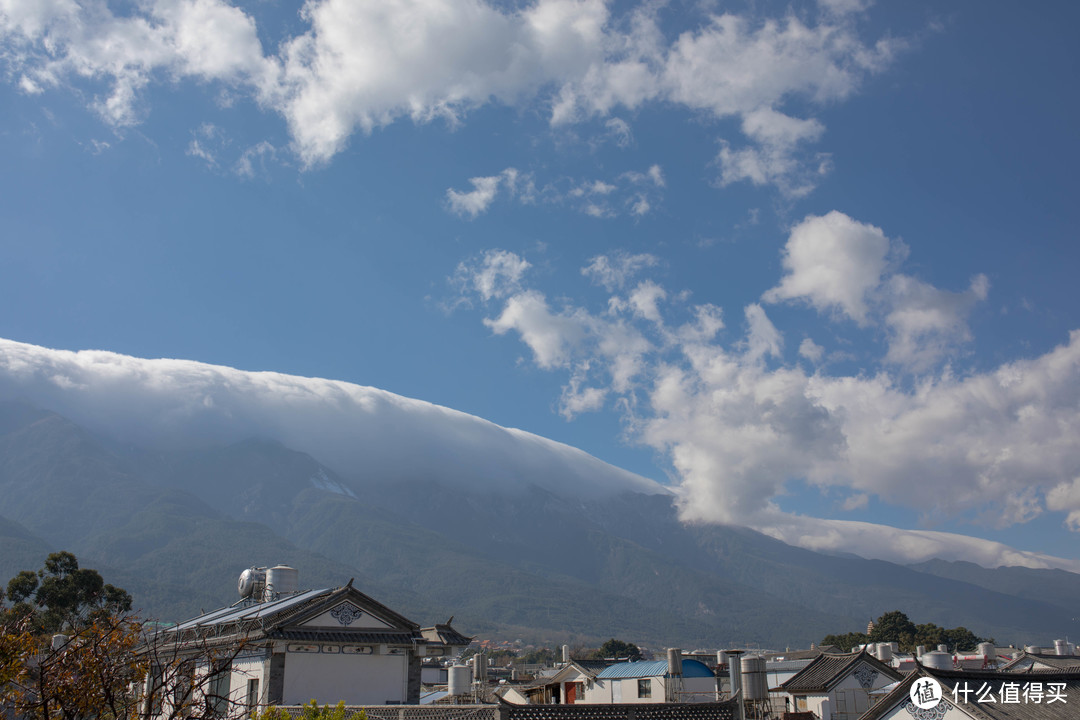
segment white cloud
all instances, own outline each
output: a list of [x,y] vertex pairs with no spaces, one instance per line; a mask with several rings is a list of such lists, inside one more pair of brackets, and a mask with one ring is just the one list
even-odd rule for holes
[[[539,190],[533,172],[523,173],[512,167],[507,168],[497,175],[470,178],[471,191],[448,189],[446,193],[446,208],[459,216],[474,219],[486,211],[501,194],[514,199],[523,204],[541,202],[553,205],[571,205],[575,210],[597,218],[613,218],[619,215],[619,208],[624,208],[632,214],[639,217],[648,213],[653,208],[649,198],[657,199],[664,184],[662,171],[658,165],[652,165],[646,173],[626,172],[609,182],[602,179],[578,179],[564,178],[544,183]],[[643,182],[648,187],[640,187]]]
[[822,520],[800,516],[784,516],[774,528],[763,524],[758,530],[787,543],[822,552],[853,552],[865,557],[906,564],[913,564],[936,558],[953,561],[967,561],[991,568],[1003,566],[1018,566],[1043,569],[1058,568],[1080,573],[1080,561],[1038,553],[1018,550],[998,542],[952,533],[934,531],[901,529],[878,524],[844,520]]
[[201,159],[206,163],[208,167],[217,167],[217,160],[212,151],[205,147],[202,142],[198,138],[194,138],[189,143],[186,153],[187,155]]
[[645,253],[632,255],[623,251],[617,251],[610,255],[599,255],[592,258],[587,266],[581,269],[581,274],[590,278],[593,282],[601,285],[610,292],[618,288],[624,287],[628,281],[644,269],[657,266],[660,260],[654,255]]
[[852,511],[866,509],[869,503],[869,496],[864,493],[852,495],[845,499],[841,506],[844,511]]
[[880,228],[856,221],[837,210],[822,216],[809,216],[793,228],[783,251],[784,276],[779,285],[765,292],[762,297],[766,302],[797,301],[808,303],[821,313],[839,312],[863,327],[880,322],[888,328],[889,346],[886,361],[914,373],[925,373],[972,338],[967,322],[971,310],[988,296],[989,282],[985,275],[975,275],[967,292],[955,293],[939,289],[914,277],[890,271],[890,266],[907,255],[907,247],[902,242],[888,239]]
[[471,177],[470,182],[474,189],[468,192],[464,192],[448,189],[446,195],[449,208],[456,214],[473,218],[486,211],[495,198],[501,178],[501,176]]
[[667,293],[663,288],[651,281],[645,281],[638,284],[628,296],[628,305],[633,311],[635,315],[658,325],[663,323],[661,312],[659,308],[659,303],[667,298]]
[[818,0],[818,4],[831,13],[838,15],[843,15],[861,12],[865,10],[871,5],[873,0]]
[[798,352],[800,356],[816,364],[820,362],[824,355],[824,348],[816,343],[811,338],[804,338],[800,344]]
[[608,131],[607,136],[611,138],[618,147],[625,148],[629,147],[633,142],[633,133],[628,123],[621,118],[613,117],[606,121],[605,126]]
[[967,317],[976,304],[986,299],[990,283],[985,275],[976,275],[967,292],[955,293],[941,290],[909,276],[898,274],[889,279],[888,290],[890,310],[884,319],[890,330],[890,343],[886,360],[919,372],[930,367],[961,343],[972,340],[967,324]]
[[548,106],[554,126],[599,116],[618,145],[633,141],[626,121],[608,116],[620,107],[633,110],[647,103],[667,103],[723,118],[742,117],[745,135],[756,145],[739,151],[724,167],[725,183],[741,178],[804,189],[792,177],[807,177],[790,149],[821,137],[820,121],[783,115],[783,106],[796,95],[818,104],[842,99],[853,93],[865,76],[886,66],[902,43],[892,39],[866,45],[851,24],[827,10],[813,24],[789,14],[782,20],[706,12],[698,25],[672,38],[664,37],[662,10],[647,4],[615,16],[604,0],[537,0],[515,9],[479,0],[310,0],[300,14],[310,29],[283,42],[274,56],[263,53],[254,17],[222,0],[148,0],[115,14],[105,2],[66,0],[6,0],[0,19],[0,36],[13,46],[2,60],[27,93],[80,81],[109,83],[109,92],[90,101],[109,123],[120,128],[140,122],[143,90],[153,82],[189,78],[247,90],[264,107],[279,113],[287,122],[295,151],[305,168],[324,163],[343,149],[355,132],[368,133],[405,117],[419,123],[441,118],[455,125],[477,108],[490,103]]
[[503,334],[514,329],[532,351],[537,365],[545,369],[567,366],[569,360],[571,347],[581,341],[586,333],[582,317],[573,313],[565,314],[551,311],[543,294],[533,291],[527,291],[509,297],[501,314],[496,319],[485,319],[484,324],[497,334]]
[[647,214],[652,208],[647,198],[643,195],[635,195],[630,202],[630,210],[632,214],[639,217]]
[[238,176],[246,178],[254,178],[257,172],[265,172],[267,163],[278,158],[278,149],[268,141],[262,141],[246,149],[234,165],[234,171]]
[[457,285],[465,292],[475,292],[486,302],[494,298],[503,298],[519,290],[523,276],[530,265],[527,261],[512,252],[500,250],[489,250],[473,261],[459,263],[454,278]]
[[744,115],[743,132],[757,144],[734,151],[728,142],[723,141],[717,158],[721,167],[721,186],[741,181],[749,181],[755,185],[774,185],[787,197],[803,197],[814,189],[819,179],[831,170],[831,160],[827,154],[804,152],[799,146],[819,139],[825,128],[818,120],[803,120],[790,117],[767,107]]
[[764,144],[791,147],[801,142],[818,140],[824,132],[824,126],[815,119],[804,120],[791,117],[770,108],[762,108],[744,115],[742,129],[745,135]]
[[868,295],[876,290],[886,269],[890,248],[890,241],[880,228],[859,222],[838,211],[833,211],[824,216],[809,216],[793,228],[783,252],[783,266],[786,272],[779,285],[762,295],[765,301],[798,300],[808,302],[820,312],[839,310],[861,326],[868,322]]
[[782,357],[783,339],[781,334],[769,319],[761,306],[757,304],[746,305],[744,312],[749,328],[747,336],[747,356],[750,360],[755,362],[763,358],[767,355],[778,358]]
[[1073,480],[1061,483],[1050,490],[1046,495],[1047,508],[1054,511],[1067,512],[1067,517],[1065,523],[1073,531],[1080,532],[1080,477]]
[[662,170],[659,165],[652,165],[649,169],[647,174],[656,186],[660,187],[664,187],[666,184]]
[[193,137],[188,146],[186,153],[189,156],[198,158],[204,161],[209,168],[217,168],[218,162],[215,150],[211,145],[219,146],[225,143],[219,128],[210,123],[205,123],[192,133]]
[[600,410],[603,406],[608,393],[607,388],[591,387],[586,385],[589,375],[590,363],[584,362],[576,368],[567,384],[563,389],[559,405],[559,413],[569,420],[582,413]]
[[598,195],[603,196],[611,194],[616,188],[616,186],[599,180],[596,180],[583,183],[571,189],[568,193],[569,197],[579,198],[592,195]]
[[[1048,512],[1064,512],[1068,525],[1080,529],[1076,479],[1080,470],[1080,330],[1066,344],[1043,355],[960,376],[948,371],[909,383],[885,370],[893,365],[886,355],[877,374],[829,375],[820,367],[812,374],[784,362],[783,336],[759,304],[745,307],[746,335],[724,338],[721,309],[709,305],[687,306],[685,294],[672,292],[653,281],[638,282],[624,295],[630,277],[640,263],[594,258],[582,274],[613,292],[602,315],[571,304],[552,312],[540,292],[525,287],[505,300],[503,314],[489,326],[520,331],[540,367],[568,372],[561,410],[568,418],[608,403],[623,409],[631,438],[668,456],[677,475],[680,509],[685,520],[748,525],[795,544],[911,562],[935,555],[990,564],[1072,567],[1068,562],[950,533],[883,528],[880,541],[865,541],[873,525],[802,517],[778,510],[777,501],[792,480],[843,493],[845,510],[854,513],[870,505],[907,507],[919,512],[928,525],[957,520],[997,528],[1023,523]],[[833,251],[841,265],[863,270],[865,280],[836,291],[824,279],[846,279],[789,251],[788,275],[804,283],[791,296],[813,298],[824,310],[839,309],[857,319],[887,318],[892,311],[912,313],[904,326],[914,333],[966,332],[966,309],[986,294],[986,280],[977,276],[967,292],[951,295],[886,272],[890,243],[882,231],[838,214],[806,220],[793,233],[795,250],[808,236],[811,246]],[[817,364],[825,354],[821,347],[804,337],[799,353]],[[872,314],[870,296],[879,291],[883,312]],[[830,236],[822,241],[821,219]],[[916,311],[934,308],[925,319]],[[673,319],[689,312],[691,321]]]
[[303,14],[313,27],[309,32],[290,41],[284,50],[287,97],[282,107],[302,159],[309,164],[325,161],[342,149],[355,129],[367,132],[405,116],[422,123],[438,117],[455,123],[471,109],[495,100],[507,103],[534,96],[541,86],[576,72],[600,54],[607,11],[600,0],[544,0],[517,12],[507,12],[479,0],[436,0],[378,1],[359,4],[346,0],[325,0],[308,4]]
[[24,87],[56,87],[72,77],[112,84],[105,96],[94,96],[90,104],[110,124],[120,128],[137,124],[141,118],[137,105],[139,93],[160,75],[249,86],[259,99],[269,99],[277,83],[278,65],[263,55],[254,20],[241,10],[219,0],[158,0],[141,4],[131,15],[116,15],[103,3],[88,4],[58,0],[8,0],[0,15],[0,37],[11,44],[3,60],[21,72]]

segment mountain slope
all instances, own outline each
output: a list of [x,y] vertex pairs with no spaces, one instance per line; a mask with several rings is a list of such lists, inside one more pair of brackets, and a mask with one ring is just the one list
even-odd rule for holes
[[[825,555],[795,548],[747,529],[681,524],[670,495],[622,492],[572,500],[544,486],[517,485],[513,494],[449,486],[436,476],[344,477],[311,456],[274,441],[257,439],[174,450],[133,445],[128,439],[102,438],[55,414],[0,402],[0,488],[20,525],[0,523],[0,542],[23,542],[27,551],[44,553],[47,547],[68,549],[133,593],[147,615],[176,620],[233,601],[236,575],[245,567],[286,562],[299,568],[304,587],[339,585],[354,576],[357,586],[421,623],[434,622],[454,614],[465,632],[552,642],[590,642],[618,636],[656,646],[807,645],[830,633],[856,629],[887,610],[901,609],[918,622],[968,626],[976,633],[1019,643],[1078,633],[1069,609],[1016,589],[1014,574],[992,570],[969,571],[972,582],[884,562]],[[1053,575],[1064,598],[1074,577]],[[1029,582],[1052,577],[1030,571]],[[17,568],[39,568],[40,559]]]

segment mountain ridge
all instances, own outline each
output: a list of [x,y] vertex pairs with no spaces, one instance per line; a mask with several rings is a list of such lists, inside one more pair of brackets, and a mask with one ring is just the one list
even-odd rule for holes
[[[681,524],[671,496],[625,492],[587,499],[563,497],[547,488],[526,485],[510,496],[452,487],[428,476],[393,481],[341,476],[315,458],[269,438],[252,438],[197,450],[166,452],[94,434],[54,413],[0,401],[0,486],[19,522],[0,522],[0,544],[23,542],[21,557],[52,548],[73,550],[86,565],[110,569],[109,581],[126,586],[148,614],[174,620],[232,602],[236,575],[248,565],[287,562],[301,569],[302,584],[339,585],[352,576],[361,589],[423,623],[454,614],[466,633],[553,642],[590,642],[622,636],[648,644],[717,647],[749,644],[806,646],[827,634],[865,627],[866,618],[900,607],[919,622],[968,626],[979,634],[1025,642],[1077,631],[1065,607],[1005,592],[1009,583],[989,572],[979,585],[881,561],[836,557],[792,547],[745,528]],[[98,514],[58,526],[57,515]],[[1033,571],[1030,577],[1052,581],[1049,571]],[[38,568],[40,560],[17,569]]]

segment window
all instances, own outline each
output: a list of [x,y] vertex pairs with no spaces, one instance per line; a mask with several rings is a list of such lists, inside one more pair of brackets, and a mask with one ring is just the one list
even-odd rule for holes
[[651,698],[652,694],[651,690],[652,688],[652,679],[638,679],[638,698]]
[[172,708],[175,710],[183,708],[190,702],[192,688],[194,684],[195,664],[191,661],[183,661],[177,670],[173,690]]
[[211,668],[208,686],[208,702],[216,717],[224,717],[229,707],[229,699],[231,675],[231,664],[227,663],[222,664],[214,663]]
[[247,690],[246,705],[247,717],[253,717],[257,708],[258,702],[259,681],[256,677],[255,679],[248,679]]

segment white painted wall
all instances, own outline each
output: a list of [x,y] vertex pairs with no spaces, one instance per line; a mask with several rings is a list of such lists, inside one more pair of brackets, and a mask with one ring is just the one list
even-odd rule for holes
[[[638,698],[638,678],[597,679],[591,688],[586,688],[583,702],[600,704],[621,703],[664,703],[666,698],[666,678],[654,677],[652,681],[652,696],[648,698]],[[682,692],[677,702],[716,702],[716,682],[714,678],[685,678],[683,682]]]
[[378,705],[404,702],[407,697],[407,657],[403,655],[366,655],[350,654],[296,653],[286,653],[283,705],[301,705],[315,698],[319,704],[335,704],[342,699],[349,705]]
[[263,677],[265,658],[261,657],[249,657],[233,660],[230,676],[230,701],[233,706],[238,708],[246,706],[248,682],[253,679],[259,680],[258,694],[258,704],[266,705],[266,681]]
[[716,689],[716,678],[685,678],[683,682],[682,692],[677,699],[678,702],[714,702],[717,700]]

